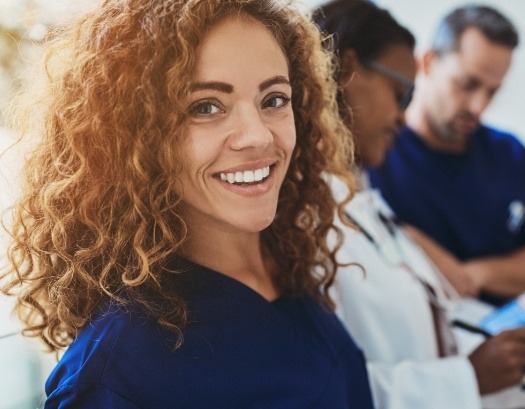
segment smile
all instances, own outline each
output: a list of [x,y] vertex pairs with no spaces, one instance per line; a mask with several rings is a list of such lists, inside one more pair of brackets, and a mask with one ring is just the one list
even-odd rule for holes
[[263,180],[269,176],[270,172],[270,166],[265,166],[258,169],[253,170],[241,171],[225,173],[220,173],[220,179],[230,184],[239,183],[250,183],[259,182]]

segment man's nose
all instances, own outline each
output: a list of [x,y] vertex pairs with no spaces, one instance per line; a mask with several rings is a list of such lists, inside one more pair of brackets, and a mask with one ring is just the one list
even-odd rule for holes
[[471,96],[469,103],[469,112],[475,116],[479,118],[486,109],[490,103],[494,95],[485,90],[480,90]]

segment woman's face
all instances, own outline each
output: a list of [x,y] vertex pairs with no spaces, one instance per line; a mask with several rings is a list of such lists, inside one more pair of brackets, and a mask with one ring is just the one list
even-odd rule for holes
[[[401,102],[408,89],[406,85],[375,69],[366,67],[361,63],[355,62],[355,73],[352,78],[342,84],[346,100],[353,112],[354,123],[352,129],[354,136],[357,158],[363,166],[378,166],[382,164],[386,154],[394,140],[399,128],[403,123],[403,108]],[[402,45],[392,45],[375,61],[385,67],[413,81],[415,76],[416,66],[413,53],[409,47]]]
[[188,138],[183,148],[185,165],[181,178],[181,187],[183,196],[182,215],[191,227],[199,225],[207,229],[216,227],[223,231],[258,232],[270,225],[275,216],[280,188],[286,173],[295,144],[296,138],[287,60],[275,38],[262,24],[247,18],[237,17],[225,20],[211,29],[197,50],[195,74],[187,104],[189,115]]

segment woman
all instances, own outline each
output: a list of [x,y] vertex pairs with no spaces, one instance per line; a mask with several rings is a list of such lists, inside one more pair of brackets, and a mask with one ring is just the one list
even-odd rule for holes
[[[366,176],[362,173],[358,193],[345,208],[345,217],[358,227],[357,231],[341,225],[346,238],[338,254],[338,261],[351,264],[338,272],[336,287],[342,319],[365,353],[375,403],[378,408],[398,409],[441,408],[481,408],[480,395],[517,384],[521,376],[522,348],[514,336],[495,337],[484,343],[468,357],[458,356],[456,341],[448,317],[451,303],[445,292],[449,287],[423,253],[395,222],[394,216],[377,191],[368,188]],[[396,22],[388,12],[364,1],[337,0],[326,5],[315,17],[322,30],[334,36],[341,66],[338,78],[341,88],[340,100],[343,112],[349,106],[352,114],[346,117],[355,137],[356,160],[359,167],[380,166],[403,118],[403,112],[410,99],[415,72],[414,37]],[[348,189],[336,179],[333,183],[335,197],[344,198]]]
[[[47,408],[212,408],[372,408],[363,356],[330,310],[327,292],[337,267],[333,251],[328,250],[327,235],[338,230],[333,223],[335,204],[322,174],[332,172],[343,178],[347,148],[339,135],[349,135],[336,112],[330,54],[322,50],[318,29],[292,5],[270,0],[200,0],[190,1],[109,0],[68,28],[57,31],[46,56],[46,83],[37,99],[23,98],[37,104],[40,122],[28,129],[23,107],[18,110],[18,128],[26,132],[42,132],[42,139],[27,166],[27,191],[16,207],[10,258],[14,273],[4,291],[19,291],[17,309],[27,325],[26,334],[39,337],[54,351],[69,347],[46,383]],[[323,274],[311,274],[320,267]]]

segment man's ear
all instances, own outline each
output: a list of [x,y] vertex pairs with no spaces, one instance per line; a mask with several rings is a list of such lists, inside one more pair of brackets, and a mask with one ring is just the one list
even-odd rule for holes
[[438,56],[435,51],[431,50],[426,50],[420,58],[418,62],[418,72],[423,73],[425,76],[428,75],[432,66],[439,57]]
[[344,51],[340,59],[340,63],[338,80],[339,84],[343,86],[349,82],[353,76],[359,69],[361,65],[359,59],[355,50],[350,48]]

